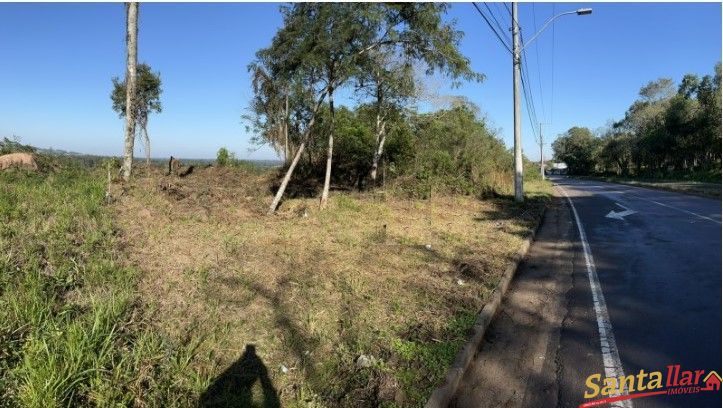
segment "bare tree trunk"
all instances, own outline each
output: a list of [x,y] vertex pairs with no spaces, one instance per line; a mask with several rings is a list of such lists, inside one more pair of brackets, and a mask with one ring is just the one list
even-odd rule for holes
[[386,124],[385,119],[386,114],[382,115],[384,94],[382,87],[382,82],[379,76],[375,74],[376,90],[376,140],[375,144],[376,148],[374,154],[372,162],[372,167],[370,173],[372,184],[376,184],[377,178],[377,172],[380,158],[383,151],[383,147],[385,138],[385,128]]
[[136,120],[135,115],[135,93],[136,83],[137,49],[138,17],[138,3],[131,2],[126,4],[127,14],[127,60],[126,83],[126,121],[125,134],[124,159],[122,168],[123,178],[126,182],[130,179],[132,167]]
[[385,142],[386,134],[385,127],[386,129],[386,123],[383,119],[380,125],[378,125],[377,135],[378,145],[374,155],[373,160],[371,171],[371,178],[373,182],[376,182],[377,176],[377,172],[380,159],[383,153],[383,147]]
[[272,215],[275,211],[281,199],[296,166],[305,148],[306,141],[302,141],[285,175],[272,203],[269,208],[267,214]]
[[293,160],[290,165],[275,196],[275,197],[271,204],[267,213],[269,215],[273,214],[278,206],[296,166],[304,150],[316,118],[316,114],[321,105],[328,94],[328,89],[318,100],[312,112],[312,116],[302,138],[302,141],[297,150]]
[[289,109],[289,101],[288,90],[285,96],[285,108],[284,131],[284,141],[285,145],[284,149],[285,153],[284,159],[285,163],[288,163],[289,156],[288,131]]
[[324,185],[320,202],[320,208],[323,209],[327,206],[329,192],[332,162],[333,149],[334,127],[334,111],[333,92],[333,88],[330,88],[328,93],[329,97],[330,117],[330,128],[329,132],[327,156],[326,168]]
[[[279,123],[276,127],[277,133],[277,135],[274,142],[273,143],[273,147],[276,152],[279,152],[282,148],[281,143],[281,139],[284,133],[284,128],[283,123]],[[287,159],[287,155],[285,149],[284,151],[284,162],[286,163]]]

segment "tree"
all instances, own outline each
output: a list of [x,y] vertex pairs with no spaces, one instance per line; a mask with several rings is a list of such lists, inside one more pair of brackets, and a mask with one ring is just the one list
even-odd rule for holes
[[414,157],[403,171],[426,183],[430,183],[454,193],[485,195],[510,183],[505,177],[511,177],[512,155],[497,136],[489,130],[485,122],[477,117],[473,109],[465,105],[459,105],[448,109],[444,109],[431,113],[417,115],[413,117],[413,135]]
[[650,102],[655,102],[670,98],[675,94],[674,81],[670,78],[661,78],[650,82],[641,88],[639,94],[643,100]]
[[594,171],[595,164],[596,150],[598,146],[598,141],[589,129],[584,127],[572,127],[564,134],[558,137],[552,145],[554,153],[555,159],[566,163],[571,174],[588,174]]
[[700,84],[700,79],[697,75],[693,74],[686,74],[681,81],[678,90],[678,94],[686,98],[690,99],[693,95],[697,93],[697,90]]
[[306,94],[314,97],[304,98],[306,103],[314,101],[307,110],[310,114],[300,143],[269,209],[269,213],[273,213],[278,205],[290,178],[309,139],[317,113],[324,102],[328,102],[331,123],[328,129],[326,168],[321,200],[322,207],[328,197],[333,152],[334,132],[334,92],[360,73],[371,52],[386,46],[398,46],[404,56],[413,60],[424,61],[430,73],[437,69],[447,72],[455,78],[478,79],[482,76],[471,71],[468,59],[460,54],[457,47],[462,34],[451,24],[442,23],[441,16],[447,6],[442,4],[420,3],[391,4],[379,3],[351,4],[347,3],[299,3],[281,7],[285,23],[273,38],[271,46],[257,53],[257,63],[265,67],[271,78],[284,82],[294,79],[303,85]]
[[[153,112],[160,113],[162,109],[160,98],[162,91],[161,84],[160,73],[154,73],[149,65],[144,63],[137,66],[134,102],[134,115],[136,126],[140,128],[139,137],[142,132],[145,141],[146,161],[148,166],[150,166],[150,141],[148,136],[147,127],[149,114]],[[126,116],[126,81],[121,81],[117,78],[112,78],[113,88],[111,94],[111,98],[113,105],[113,110],[119,113],[120,118]]]
[[369,66],[359,78],[359,85],[357,90],[365,90],[364,97],[372,97],[375,111],[375,146],[369,175],[373,183],[376,183],[379,162],[384,150],[387,133],[387,120],[390,115],[400,111],[415,94],[414,70],[411,64],[396,53],[393,47],[382,47],[369,53]]
[[[691,172],[702,171],[704,179],[720,178],[721,139],[721,64],[717,63],[714,74],[701,77],[694,74],[685,74],[677,86],[670,78],[662,78],[648,83],[639,90],[640,98],[633,102],[622,120],[614,124],[600,139],[600,146],[595,155],[597,161],[606,171],[611,168],[624,175],[634,167],[636,175],[651,177],[670,177],[672,172]],[[559,146],[561,154],[569,146],[561,139]]]
[[283,154],[284,162],[288,164],[289,156],[289,136],[288,131],[289,111],[289,84],[272,78],[263,64],[255,62],[249,65],[248,69],[252,76],[252,84],[254,95],[250,107],[251,115],[244,115],[243,118],[251,122],[255,131],[264,133],[263,137],[278,154]]
[[133,156],[133,151],[135,136],[135,128],[136,122],[134,104],[136,76],[137,56],[138,11],[138,3],[131,2],[126,4],[127,18],[127,35],[126,39],[127,47],[127,58],[126,81],[127,85],[126,100],[126,119],[125,134],[124,157],[122,168],[122,174],[125,181],[129,180],[131,175]]
[[217,158],[216,162],[219,167],[222,167],[238,165],[238,161],[236,157],[235,153],[231,152],[225,147],[221,147],[217,152]]
[[700,131],[701,144],[706,147],[705,151],[700,151],[701,159],[705,161],[705,167],[709,169],[720,167],[721,153],[721,137],[722,133],[721,124],[721,62],[715,65],[715,71],[714,76],[706,75],[701,81],[697,93],[697,99],[700,106],[698,121],[698,128]]
[[599,160],[602,166],[607,172],[610,167],[615,168],[616,173],[620,175],[626,175],[628,174],[632,157],[633,139],[631,134],[619,130],[614,127],[606,132],[602,137],[600,141]]

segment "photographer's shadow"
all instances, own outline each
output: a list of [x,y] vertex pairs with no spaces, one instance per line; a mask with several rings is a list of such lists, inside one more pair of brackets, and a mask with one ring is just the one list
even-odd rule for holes
[[[276,391],[268,375],[268,370],[256,353],[256,348],[253,344],[249,344],[240,358],[220,375],[213,382],[201,396],[199,400],[199,407],[246,407],[279,408],[280,402]],[[253,401],[253,386],[258,380],[262,391],[262,401]]]

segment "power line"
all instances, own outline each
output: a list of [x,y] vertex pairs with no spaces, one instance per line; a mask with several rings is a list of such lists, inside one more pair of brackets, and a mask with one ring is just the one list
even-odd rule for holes
[[508,52],[512,53],[512,50],[502,38],[498,32],[497,32],[492,24],[487,17],[475,2],[471,3],[473,4],[475,8],[482,17],[498,39]]
[[[533,123],[538,123],[538,118],[536,112],[536,106],[534,101],[534,97],[532,89],[532,82],[529,75],[529,68],[526,55],[527,55],[526,50],[523,49],[522,54],[522,61],[523,63],[521,67],[522,77],[523,92],[527,101],[528,116],[531,122],[532,131],[536,139],[538,138],[536,127]],[[523,44],[524,46],[524,40],[521,33],[520,35]]]
[[[544,100],[543,86],[541,76],[541,66],[539,48],[539,42],[536,42],[535,45],[536,58],[538,79],[539,92],[540,100],[540,104],[542,108],[542,116],[544,120],[546,117],[546,111],[545,107]],[[534,32],[537,32],[536,17],[535,3],[533,1],[532,5],[533,23]]]
[[[520,38],[522,45],[521,57],[523,64],[520,64],[521,77],[521,81],[528,119],[535,139],[539,141],[541,136],[537,130],[536,125],[539,122],[536,111],[533,92],[530,88],[532,82],[529,76],[529,67],[527,61],[526,53],[524,50],[524,40],[520,31]],[[473,4],[476,10],[482,17],[498,39],[511,54],[512,50],[502,38],[503,37],[508,38],[504,33],[504,30],[492,10],[486,2],[484,3],[497,28],[495,28],[489,19],[475,2]],[[538,78],[541,81],[539,58],[539,49],[536,47],[538,57],[537,61],[538,65]],[[512,19],[512,12],[507,4],[503,3],[504,6]],[[542,91],[542,86],[540,83],[540,98],[544,98]],[[502,31],[502,35],[496,30]],[[543,106],[543,115],[545,115],[544,110]],[[513,18],[513,24],[515,23]]]
[[[521,79],[523,91],[523,95],[525,99],[526,108],[528,117],[532,128],[533,135],[537,138],[537,136],[534,124],[536,121],[536,114],[534,104],[534,100],[531,94],[530,85],[529,75],[526,69],[521,69]],[[523,68],[523,66],[520,67]]]
[[[512,13],[509,7],[506,2],[503,4],[507,10],[509,14],[511,19],[514,20],[512,17]],[[515,21],[516,22],[518,27],[522,26],[519,23],[519,22]]]
[[482,3],[484,4],[491,16],[496,25],[501,33],[503,37],[511,43],[511,39],[506,35],[505,31],[500,24],[495,15],[489,6],[487,2]]
[[[500,5],[500,3],[496,2],[491,3],[494,4],[495,8],[498,12],[500,14],[504,16],[505,15],[505,11]],[[511,27],[506,30],[511,32]],[[501,20],[503,20],[502,17]]]
[[539,143],[539,136],[536,127],[535,123],[537,123],[535,118],[534,109],[531,104],[531,99],[528,95],[530,94],[529,89],[527,85],[523,74],[522,79],[523,94],[525,101],[527,114],[528,118],[535,140]]

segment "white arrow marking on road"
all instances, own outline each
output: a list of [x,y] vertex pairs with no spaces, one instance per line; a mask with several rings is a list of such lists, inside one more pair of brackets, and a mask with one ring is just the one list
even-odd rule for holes
[[625,216],[627,216],[636,213],[636,211],[630,210],[627,210],[619,212],[611,211],[605,216],[608,218],[612,218],[620,220],[623,220]]
[[631,215],[637,212],[633,210],[631,210],[621,204],[616,202],[615,204],[623,208],[625,210],[620,212],[616,212],[612,209],[606,216],[607,218],[611,218],[621,220],[623,220],[625,216]]

